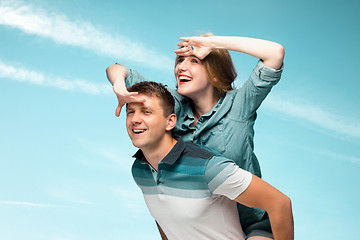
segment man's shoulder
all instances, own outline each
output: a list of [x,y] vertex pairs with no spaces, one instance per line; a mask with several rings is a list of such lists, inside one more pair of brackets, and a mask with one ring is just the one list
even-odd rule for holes
[[212,149],[192,142],[183,142],[185,143],[185,147],[184,151],[183,156],[195,158],[209,159],[215,156],[220,156],[221,154]]

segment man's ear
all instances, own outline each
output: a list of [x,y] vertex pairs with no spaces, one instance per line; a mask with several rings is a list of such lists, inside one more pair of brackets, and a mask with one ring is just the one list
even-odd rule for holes
[[173,112],[172,114],[171,114],[166,118],[168,118],[167,123],[166,131],[167,129],[167,131],[171,131],[175,126],[176,125],[177,117]]

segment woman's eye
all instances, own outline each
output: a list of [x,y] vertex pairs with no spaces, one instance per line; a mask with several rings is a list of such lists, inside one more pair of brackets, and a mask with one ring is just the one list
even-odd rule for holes
[[195,63],[199,63],[200,62],[196,59],[192,59],[191,62]]
[[177,64],[183,62],[185,60],[183,58],[179,58],[178,57]]

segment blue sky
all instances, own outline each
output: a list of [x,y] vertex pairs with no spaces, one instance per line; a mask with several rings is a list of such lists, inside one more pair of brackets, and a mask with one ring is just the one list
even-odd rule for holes
[[[34,1],[0,0],[0,9],[0,238],[8,240],[67,240],[160,239],[154,223],[145,206],[140,191],[134,183],[130,173],[132,155],[135,151],[125,131],[124,116],[115,117],[116,99],[105,75],[105,68],[114,62],[122,62],[144,74],[148,78],[174,86],[173,65],[178,37],[210,32],[219,35],[254,37],[280,42],[286,49],[285,66],[282,78],[258,111],[258,119],[255,126],[255,150],[262,168],[263,178],[292,198],[296,239],[355,239],[357,235],[360,191],[360,97],[358,72],[360,48],[359,15],[360,5],[358,1],[225,1],[100,1],[90,0]],[[257,59],[237,53],[231,53],[238,72],[237,87],[245,81],[256,63]]]

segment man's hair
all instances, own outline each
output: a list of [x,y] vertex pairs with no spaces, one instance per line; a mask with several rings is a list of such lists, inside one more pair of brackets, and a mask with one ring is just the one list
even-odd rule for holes
[[136,84],[135,84],[127,89],[130,92],[138,92],[139,94],[143,94],[148,96],[155,97],[159,98],[162,106],[163,108],[164,116],[166,117],[173,113],[174,113],[174,109],[175,103],[173,96],[171,94],[163,84],[154,82],[152,81],[143,81],[145,82],[140,82]]

